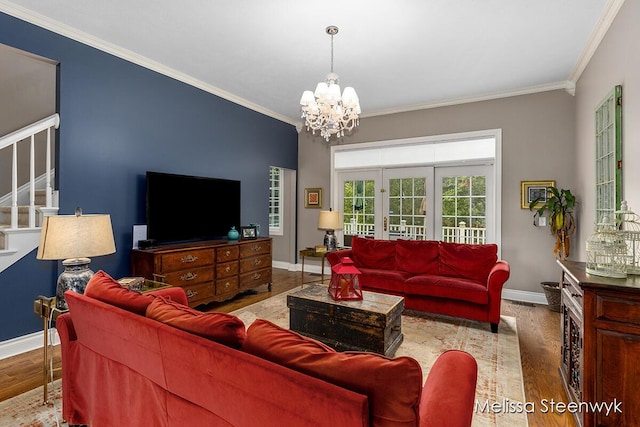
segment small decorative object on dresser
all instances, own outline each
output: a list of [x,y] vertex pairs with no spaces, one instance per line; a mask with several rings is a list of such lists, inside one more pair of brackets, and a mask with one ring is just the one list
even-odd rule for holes
[[233,241],[234,241],[238,240],[240,236],[239,232],[235,229],[235,226],[232,226],[228,233],[227,238],[228,236],[228,240]]
[[241,229],[241,239],[244,240],[252,240],[257,239],[258,235],[257,231],[257,227],[255,225],[251,225],[249,226],[242,226]]

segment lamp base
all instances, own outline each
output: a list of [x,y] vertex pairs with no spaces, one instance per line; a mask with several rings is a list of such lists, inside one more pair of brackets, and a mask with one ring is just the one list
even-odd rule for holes
[[327,251],[332,251],[336,249],[337,247],[337,240],[333,230],[326,230],[326,233],[324,237],[324,240],[323,245],[327,247]]
[[65,269],[60,275],[57,281],[56,298],[56,308],[60,310],[67,310],[68,308],[64,295],[64,291],[71,290],[78,293],[83,294],[88,282],[94,274],[88,267],[91,260],[88,258],[74,258],[64,260],[62,263]]

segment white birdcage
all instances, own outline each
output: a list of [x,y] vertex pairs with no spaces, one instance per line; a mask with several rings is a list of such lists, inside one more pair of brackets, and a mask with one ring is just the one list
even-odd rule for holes
[[621,202],[621,209],[615,212],[618,217],[618,229],[626,245],[626,255],[625,264],[627,273],[636,275],[640,274],[640,222],[639,224],[640,217],[630,210],[626,201]]
[[587,261],[586,262],[586,272],[595,275],[616,278],[626,278],[627,245],[622,234],[618,232],[615,221],[606,216],[604,216],[602,222],[596,225],[596,231],[587,239],[586,246]]

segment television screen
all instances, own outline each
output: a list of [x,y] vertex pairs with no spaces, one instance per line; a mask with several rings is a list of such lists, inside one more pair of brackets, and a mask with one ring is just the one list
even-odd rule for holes
[[213,240],[225,238],[232,225],[239,229],[241,213],[241,181],[203,177],[171,174],[147,171],[146,176],[146,218],[148,239],[154,239],[159,243],[172,243],[202,240]]

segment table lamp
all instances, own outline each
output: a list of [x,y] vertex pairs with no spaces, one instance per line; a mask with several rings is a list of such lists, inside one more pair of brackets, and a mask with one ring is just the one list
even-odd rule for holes
[[337,211],[332,211],[331,209],[327,211],[320,211],[318,223],[318,229],[326,230],[324,238],[324,244],[327,248],[328,251],[336,250],[337,243],[334,231],[343,229],[343,222],[342,213]]
[[43,260],[63,260],[64,270],[57,280],[56,299],[56,308],[65,311],[68,307],[63,295],[66,290],[72,290],[82,294],[88,282],[94,273],[89,269],[90,257],[112,254],[116,252],[110,215],[106,214],[82,215],[81,208],[76,208],[75,215],[68,215],[46,216],[42,227],[40,242],[36,258]]

